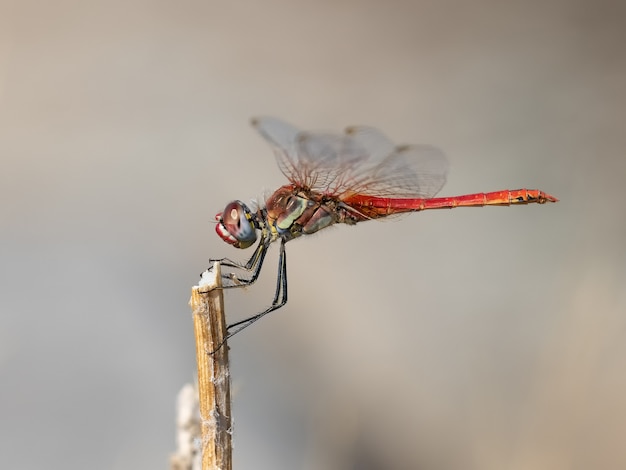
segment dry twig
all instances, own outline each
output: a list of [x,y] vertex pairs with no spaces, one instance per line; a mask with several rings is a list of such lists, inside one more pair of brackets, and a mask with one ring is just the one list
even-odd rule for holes
[[198,383],[202,449],[202,470],[232,470],[230,380],[228,356],[228,347],[224,340],[227,332],[226,328],[220,265],[216,262],[213,269],[204,273],[200,285],[193,288],[190,303],[193,313],[198,371]]

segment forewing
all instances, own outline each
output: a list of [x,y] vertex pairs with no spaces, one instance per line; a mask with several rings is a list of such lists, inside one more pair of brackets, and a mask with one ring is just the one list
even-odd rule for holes
[[360,171],[369,158],[368,152],[354,140],[344,135],[303,132],[298,136],[297,144],[299,163],[306,188],[328,195],[340,195],[352,181],[350,176]]
[[410,146],[396,147],[383,133],[372,127],[349,127],[344,134],[302,132],[290,125],[275,118],[264,117],[253,120],[253,125],[274,149],[279,167],[292,184],[302,188],[341,198],[356,194],[362,194],[384,197],[432,197],[445,183],[447,163],[441,151],[429,146]]
[[251,124],[272,147],[280,170],[292,183],[299,185],[302,183],[301,166],[299,165],[297,148],[296,143],[300,130],[283,121],[276,118],[267,117],[252,118]]

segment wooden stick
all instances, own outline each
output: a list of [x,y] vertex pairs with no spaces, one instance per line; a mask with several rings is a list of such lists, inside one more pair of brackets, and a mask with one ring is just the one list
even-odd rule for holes
[[232,470],[231,424],[230,379],[227,344],[223,342],[228,330],[225,319],[220,263],[215,263],[213,269],[204,273],[200,285],[193,288],[190,303],[193,313],[198,371],[198,381],[202,444],[202,470]]

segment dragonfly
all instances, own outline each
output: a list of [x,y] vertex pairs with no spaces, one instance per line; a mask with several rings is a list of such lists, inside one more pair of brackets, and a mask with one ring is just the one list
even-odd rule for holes
[[246,249],[258,243],[250,259],[243,264],[227,258],[216,259],[221,265],[247,272],[247,277],[239,277],[232,273],[222,273],[223,288],[250,287],[258,278],[271,243],[280,241],[280,249],[275,294],[271,305],[262,312],[228,326],[227,339],[287,303],[287,260],[285,246],[287,242],[338,224],[354,225],[366,221],[426,210],[462,207],[499,206],[554,202],[558,199],[540,190],[530,189],[504,190],[450,197],[434,197],[446,182],[448,163],[443,153],[437,148],[427,145],[395,145],[378,129],[366,126],[348,127],[343,134],[302,131],[276,118],[264,117],[252,119],[252,125],[273,149],[279,168],[288,181],[258,206],[249,206],[238,200],[228,203],[223,211],[217,214],[215,230],[221,239],[236,248]]

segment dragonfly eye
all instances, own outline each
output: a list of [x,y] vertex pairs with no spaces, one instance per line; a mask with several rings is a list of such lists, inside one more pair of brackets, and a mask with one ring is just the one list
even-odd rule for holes
[[224,241],[238,248],[247,248],[255,243],[257,237],[256,233],[256,229],[252,220],[252,215],[246,205],[239,201],[233,201],[227,205],[223,212],[216,216],[218,223],[216,226],[216,232]]

